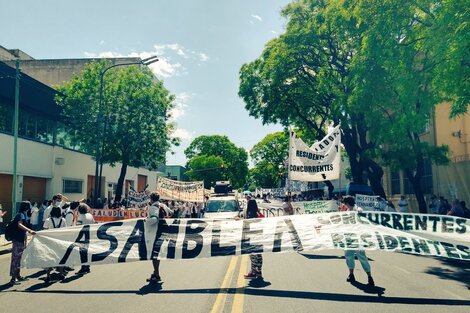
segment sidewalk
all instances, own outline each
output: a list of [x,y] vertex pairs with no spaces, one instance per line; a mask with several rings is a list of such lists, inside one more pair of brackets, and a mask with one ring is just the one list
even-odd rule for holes
[[0,236],[0,255],[6,254],[11,252],[11,242],[5,240],[4,236],[2,233]]

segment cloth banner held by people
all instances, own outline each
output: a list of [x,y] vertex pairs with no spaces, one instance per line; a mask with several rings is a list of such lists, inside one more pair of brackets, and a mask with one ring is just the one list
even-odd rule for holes
[[310,148],[291,130],[290,138],[289,161],[288,170],[289,180],[307,181],[312,182],[338,179],[340,176],[340,163],[341,137],[339,125],[330,130],[328,134],[320,141],[315,143]]
[[204,185],[203,181],[184,182],[172,180],[164,177],[157,177],[157,186],[156,191],[160,194],[160,199],[190,202],[204,202]]
[[371,196],[359,194],[356,194],[356,205],[361,208],[365,211],[374,211],[375,209],[375,205],[378,199],[378,196]]
[[148,217],[148,209],[96,209],[92,208],[90,211],[95,221],[99,223],[104,222],[115,221],[119,220],[128,219],[144,218]]
[[378,212],[335,212],[243,220],[177,219],[140,219],[119,221],[42,231],[35,234],[23,253],[22,266],[29,268],[44,268],[58,266],[75,266],[85,264],[109,264],[154,259],[188,259],[260,253],[280,253],[334,249],[357,249],[391,251],[400,251],[417,255],[436,256],[470,261],[470,234],[468,230],[470,220],[448,216]]
[[146,190],[139,192],[130,189],[128,195],[129,207],[136,208],[144,208],[150,205],[150,191]]
[[[335,212],[337,211],[338,205],[337,201],[333,200],[314,200],[312,201],[306,201],[292,202],[292,207],[293,205],[295,215],[302,214],[313,214]],[[284,210],[282,207],[282,203],[259,203],[258,205],[260,210],[265,217],[271,217],[280,216],[284,215]]]

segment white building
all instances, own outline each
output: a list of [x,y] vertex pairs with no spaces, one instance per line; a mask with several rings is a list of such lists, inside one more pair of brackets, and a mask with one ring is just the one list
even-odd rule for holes
[[[56,91],[47,85],[26,74],[22,71],[20,82],[19,111],[19,130],[17,168],[17,201],[28,200],[35,202],[41,202],[52,197],[55,193],[62,193],[71,200],[78,200],[92,197],[95,179],[95,162],[92,156],[76,150],[68,146],[64,137],[64,127],[61,122],[60,109],[55,103],[54,98]],[[6,60],[0,64],[0,203],[4,209],[11,211],[8,220],[11,216],[13,181],[13,127],[15,92],[15,70],[8,61],[18,57],[26,62],[34,60],[23,52],[16,50],[9,50],[0,46],[0,60]],[[123,190],[123,197],[127,195],[130,188],[141,190],[148,185],[147,190],[156,190],[156,176],[165,174],[155,171],[151,171],[145,168],[138,168],[128,167]],[[100,194],[102,198],[113,198],[122,165],[118,164],[113,168],[105,164],[103,168],[101,190]],[[81,62],[80,69],[87,62]],[[49,72],[53,74],[53,68]]]

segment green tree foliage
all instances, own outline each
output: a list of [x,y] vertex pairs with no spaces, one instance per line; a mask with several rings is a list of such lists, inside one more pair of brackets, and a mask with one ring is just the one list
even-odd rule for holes
[[209,189],[213,187],[216,181],[220,181],[225,179],[224,175],[225,167],[224,160],[220,156],[208,155],[196,155],[188,161],[186,174],[191,180],[196,181],[204,181],[204,188]]
[[[216,181],[221,179],[226,180],[230,180],[231,184],[236,188],[242,188],[245,183],[246,177],[248,173],[248,154],[242,147],[236,147],[226,136],[214,135],[209,136],[200,136],[193,140],[192,142],[184,152],[188,160],[187,167],[188,171],[187,174],[190,179],[199,180],[203,179],[206,188]],[[223,164],[223,170],[221,167]]]
[[453,117],[467,112],[470,101],[470,13],[468,0],[443,0],[431,2],[427,7],[423,8],[423,12],[420,17],[425,16],[424,20],[419,20],[422,27],[422,38],[425,38],[422,43],[423,47],[434,61],[433,74],[433,89],[441,100],[452,102],[451,116]]
[[260,58],[250,63],[243,65],[240,71],[240,83],[239,94],[245,101],[245,107],[252,116],[262,119],[263,123],[278,122],[286,126],[293,125],[303,131],[305,136],[319,140],[324,136],[326,127],[330,122],[341,123],[343,143],[349,156],[353,179],[357,182],[364,182],[364,173],[368,175],[376,194],[385,195],[380,182],[383,175],[381,167],[372,160],[366,152],[376,144],[368,139],[368,130],[363,112],[354,110],[347,104],[353,90],[352,79],[350,75],[350,63],[360,44],[354,22],[342,17],[340,13],[336,13],[328,1],[311,0],[309,1],[296,1],[286,7],[282,13],[288,20],[286,33],[268,42]]
[[383,174],[380,164],[403,170],[413,185],[421,210],[426,210],[420,185],[426,158],[437,164],[446,164],[446,147],[434,147],[422,141],[420,136],[432,117],[435,105],[443,100],[453,101],[452,114],[458,114],[466,111],[469,101],[469,13],[466,1],[396,0],[361,0],[357,1],[341,0],[297,0],[287,6],[282,13],[288,20],[286,32],[279,37],[268,42],[261,57],[241,68],[239,93],[251,115],[262,119],[265,123],[280,122],[284,125],[294,125],[318,138],[329,120],[341,123],[343,143],[350,161],[352,179],[358,183],[366,173],[375,193],[384,195],[381,181]]
[[268,188],[278,187],[280,180],[285,174],[285,165],[288,155],[289,136],[287,131],[285,132],[278,132],[271,134],[269,134],[253,147],[250,151],[250,156],[252,159],[254,164],[254,168],[250,170],[250,176],[254,183],[257,187]]
[[348,1],[338,1],[346,11],[350,11],[360,25],[361,33],[361,48],[356,54],[351,67],[355,82],[354,95],[351,99],[351,104],[359,110],[366,112],[366,122],[369,126],[371,138],[382,146],[375,146],[371,154],[393,169],[402,169],[413,186],[421,211],[426,213],[426,205],[421,185],[426,158],[436,164],[446,164],[447,146],[434,146],[422,141],[420,136],[431,119],[434,108],[440,99],[436,98],[432,86],[436,66],[439,62],[423,43],[428,40],[427,30],[432,23],[432,2],[416,1],[364,1],[357,2],[353,7]]
[[[165,154],[170,148],[171,144],[178,144],[177,140],[169,138],[174,126],[167,122],[167,115],[172,106],[173,97],[163,85],[163,82],[156,80],[148,68],[139,69],[135,66],[127,66],[113,69],[107,72],[104,78],[103,103],[101,132],[102,136],[102,162],[115,166],[116,162],[122,164],[121,171],[117,186],[116,199],[120,200],[124,180],[128,166],[140,167],[144,166],[153,169],[165,161]],[[98,140],[96,126],[99,103],[100,74],[110,64],[103,62],[92,62],[86,66],[81,74],[75,76],[68,82],[57,88],[61,94],[57,97],[57,102],[62,108],[66,123],[70,129],[71,137],[81,143],[81,147],[90,154],[95,155]]]

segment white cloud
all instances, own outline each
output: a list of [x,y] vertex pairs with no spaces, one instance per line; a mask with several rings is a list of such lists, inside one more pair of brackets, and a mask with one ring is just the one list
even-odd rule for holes
[[106,58],[129,57],[139,57],[143,59],[153,56],[158,56],[159,61],[148,66],[157,77],[166,78],[176,76],[188,75],[187,68],[182,64],[189,61],[194,60],[205,62],[211,58],[205,53],[188,49],[177,43],[172,43],[170,44],[156,44],[153,46],[153,50],[147,51],[132,51],[126,54],[114,51],[104,51],[99,53],[86,51],[84,53],[85,57],[96,58]]
[[272,30],[271,32],[274,34],[277,34],[277,31]]
[[187,104],[190,98],[190,95],[184,92],[177,95],[176,96],[174,103],[174,108],[170,111],[171,116],[170,121],[174,122],[178,120],[181,116],[185,115],[188,104]]
[[183,141],[188,141],[192,139],[193,138],[193,134],[188,131],[188,130],[180,128],[178,128],[171,134],[172,138],[179,138]]
[[199,53],[200,61],[201,61],[205,62],[209,60],[209,56],[208,56],[204,53]]
[[99,43],[100,45],[104,45],[105,43],[104,39],[103,41],[102,39]]
[[255,19],[259,22],[263,22],[263,19],[258,15],[252,14],[251,17]]

